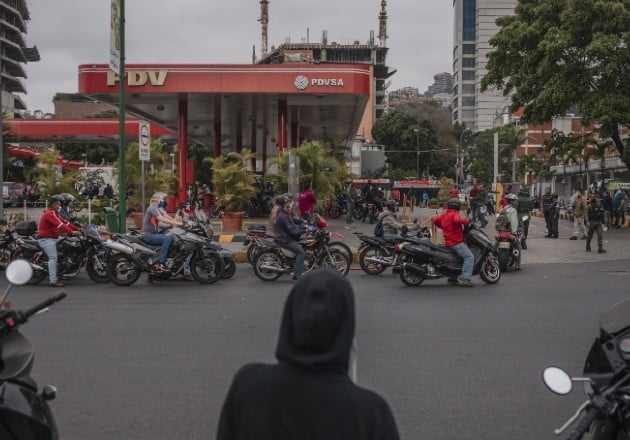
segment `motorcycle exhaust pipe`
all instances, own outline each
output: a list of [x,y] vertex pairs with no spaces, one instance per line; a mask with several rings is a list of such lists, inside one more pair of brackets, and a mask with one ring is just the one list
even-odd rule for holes
[[130,254],[130,255],[134,254],[134,249],[131,247],[121,243],[109,239],[105,241],[104,245],[109,248],[115,250],[122,252],[126,254]]
[[365,260],[369,263],[376,264],[390,265],[391,261],[386,260],[375,257],[369,257]]
[[262,270],[272,271],[281,273],[288,272],[287,270],[276,266],[266,265],[261,265],[259,268]]
[[426,272],[423,267],[418,265],[414,263],[404,263],[403,262],[402,267],[415,273],[422,275],[422,276],[426,276]]

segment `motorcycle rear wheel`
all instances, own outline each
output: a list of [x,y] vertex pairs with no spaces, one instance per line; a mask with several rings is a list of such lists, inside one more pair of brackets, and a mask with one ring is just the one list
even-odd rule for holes
[[400,279],[405,285],[413,287],[418,286],[423,282],[425,278],[423,276],[416,272],[411,271],[409,268],[402,267],[400,270]]
[[[43,279],[45,279],[48,273],[46,270],[36,270],[38,269],[34,270],[30,280],[29,280],[28,284],[35,285],[39,284]],[[44,263],[47,265],[47,262]]]
[[141,272],[140,268],[130,257],[125,254],[116,254],[110,258],[108,266],[108,271],[110,279],[114,284],[121,286],[127,286],[133,284],[139,279]]
[[387,269],[387,265],[383,264],[376,263],[372,263],[367,261],[368,258],[381,258],[386,256],[382,248],[375,246],[366,246],[360,253],[358,258],[360,266],[363,271],[370,275],[377,275],[383,272]]
[[334,269],[340,272],[344,277],[348,274],[350,267],[350,263],[348,259],[344,253],[338,249],[329,249],[330,256],[327,254],[325,254],[319,259],[318,264],[321,267],[325,267]]
[[342,242],[334,241],[336,242],[330,242],[328,243],[328,247],[332,249],[333,248],[337,249],[343,253],[350,262],[351,265],[353,261],[353,255],[352,251],[349,246]]
[[482,264],[480,270],[480,276],[483,281],[488,284],[495,284],[500,280],[501,276],[501,270],[499,262],[494,258],[488,257]]
[[191,260],[190,265],[191,274],[195,280],[202,284],[212,284],[222,278],[225,266],[223,259],[220,255],[212,253],[207,255],[195,254]]
[[279,278],[281,274],[281,272],[263,268],[262,266],[272,266],[281,269],[282,267],[282,262],[279,256],[273,251],[260,251],[255,257],[253,266],[255,275],[263,281],[273,281]]
[[502,272],[506,271],[509,265],[510,261],[510,253],[509,249],[499,249],[498,252],[498,256],[499,266]]

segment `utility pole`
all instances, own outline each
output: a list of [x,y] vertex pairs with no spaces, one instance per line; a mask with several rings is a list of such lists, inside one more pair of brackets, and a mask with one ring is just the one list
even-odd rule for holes
[[417,178],[420,179],[420,171],[419,173],[420,167],[420,161],[419,140],[419,130],[416,128],[414,131],[416,135],[416,166]]

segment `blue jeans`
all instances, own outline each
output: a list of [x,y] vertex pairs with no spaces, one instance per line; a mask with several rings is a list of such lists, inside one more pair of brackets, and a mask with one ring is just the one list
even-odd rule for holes
[[149,244],[157,245],[161,245],[160,253],[158,258],[158,262],[164,263],[168,255],[169,250],[172,243],[172,239],[164,234],[157,233],[153,233],[142,236],[142,240]]
[[57,249],[56,245],[60,238],[43,238],[38,240],[38,243],[42,250],[47,254],[48,258],[48,264],[49,280],[51,284],[57,282],[57,262],[58,256]]
[[294,253],[295,253],[294,278],[300,278],[304,270],[305,252],[301,245],[295,241],[291,241],[293,242],[279,244],[282,247],[288,249]]
[[462,242],[455,245],[451,247],[455,252],[463,258],[462,271],[461,269],[460,279],[471,280],[473,274],[474,258],[473,254],[466,244]]

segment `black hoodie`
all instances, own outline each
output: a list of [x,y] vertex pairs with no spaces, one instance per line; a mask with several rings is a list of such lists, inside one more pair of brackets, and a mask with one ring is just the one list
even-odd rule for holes
[[279,362],[273,365],[249,364],[240,369],[233,381],[222,409],[217,436],[217,440],[398,440],[399,436],[393,415],[386,401],[375,393],[356,386],[348,377],[349,358],[354,334],[354,295],[350,283],[337,272],[329,269],[317,269],[306,274],[295,284],[285,303],[276,355]]

